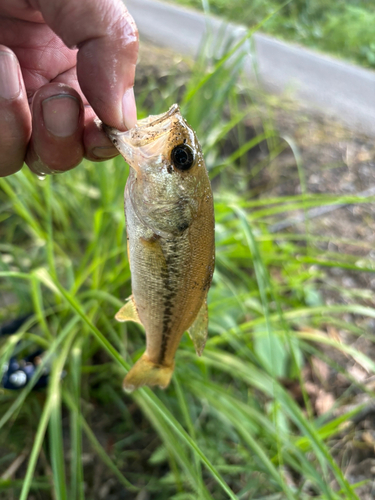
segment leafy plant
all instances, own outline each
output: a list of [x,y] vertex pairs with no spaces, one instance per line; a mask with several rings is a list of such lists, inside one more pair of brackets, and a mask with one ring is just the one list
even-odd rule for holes
[[[290,41],[294,41],[323,52],[329,53],[367,67],[375,67],[373,32],[375,9],[375,4],[366,0],[339,0],[332,2],[325,0],[293,0],[285,5],[284,0],[268,0],[264,1],[254,0],[234,0],[230,2],[223,0],[210,0],[209,8],[212,13],[222,16],[232,21],[252,27],[263,19],[277,8],[284,6],[278,14],[271,17],[262,27],[262,31]],[[182,3],[202,10],[203,6],[202,0],[171,0],[175,3]]]

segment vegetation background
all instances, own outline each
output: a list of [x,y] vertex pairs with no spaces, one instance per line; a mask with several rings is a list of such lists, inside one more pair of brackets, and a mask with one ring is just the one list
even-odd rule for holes
[[[331,54],[370,68],[375,68],[375,44],[374,35],[375,13],[375,3],[371,0],[293,0],[262,26],[262,31],[280,38],[298,43],[322,52]],[[253,27],[285,3],[284,0],[233,0],[229,2],[225,0],[169,0],[171,1],[201,9],[209,10],[214,14],[224,17],[232,21]]]
[[[34,378],[20,391],[0,390],[0,497],[7,500],[170,499],[370,499],[375,436],[373,428],[374,364],[374,198],[353,194],[373,181],[370,170],[374,149],[372,141],[348,133],[336,124],[328,124],[285,100],[275,100],[248,86],[241,72],[243,52],[230,59],[230,48],[202,48],[200,59],[191,64],[147,47],[142,51],[137,82],[139,117],[162,112],[176,101],[200,138],[213,185],[215,198],[217,265],[209,297],[210,335],[202,358],[197,358],[189,337],[184,337],[176,357],[176,372],[167,391],[142,389],[128,396],[120,390],[124,374],[144,350],[144,334],[137,324],[116,324],[114,314],[131,293],[123,211],[123,190],[129,169],[120,157],[100,165],[85,161],[80,167],[64,175],[40,180],[26,170],[0,181],[0,322],[28,313],[32,314],[16,334],[0,338],[0,366],[4,367],[11,356],[21,359],[38,348],[44,350]],[[312,208],[345,204],[332,218],[313,219]],[[46,370],[51,370],[46,390],[32,388]],[[279,226],[298,214],[300,223]]]

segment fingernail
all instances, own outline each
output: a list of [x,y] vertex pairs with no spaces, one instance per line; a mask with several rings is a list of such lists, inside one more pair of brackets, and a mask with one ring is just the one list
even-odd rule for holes
[[10,99],[14,98],[19,94],[20,90],[20,83],[19,76],[18,63],[16,57],[12,54],[7,52],[1,51],[0,54],[0,97],[6,99]]
[[96,157],[100,159],[108,159],[117,155],[118,153],[117,149],[113,147],[109,146],[110,147],[96,147],[92,150],[92,154]]
[[42,107],[44,123],[48,131],[56,137],[69,137],[77,130],[80,108],[78,99],[73,96],[67,95],[56,95],[45,99],[42,103]]
[[123,118],[124,124],[127,129],[133,128],[136,124],[137,120],[137,115],[135,99],[134,94],[134,89],[130,87],[124,94],[122,102],[123,108]]

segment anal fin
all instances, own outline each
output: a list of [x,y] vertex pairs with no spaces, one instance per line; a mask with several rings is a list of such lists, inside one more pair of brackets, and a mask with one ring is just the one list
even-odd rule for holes
[[208,332],[208,314],[207,303],[206,298],[201,307],[195,320],[188,330],[189,335],[193,342],[197,355],[201,356],[207,340]]
[[115,319],[120,322],[122,322],[131,321],[136,322],[142,325],[142,323],[140,319],[136,308],[135,303],[133,296],[130,296],[124,306],[122,306],[115,316]]

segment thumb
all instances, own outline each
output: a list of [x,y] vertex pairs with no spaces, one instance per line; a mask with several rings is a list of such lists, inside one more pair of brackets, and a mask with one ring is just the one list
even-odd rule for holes
[[33,4],[42,14],[45,21],[51,28],[63,41],[70,48],[78,47],[77,64],[77,73],[80,86],[87,99],[97,115],[103,122],[120,130],[133,127],[136,122],[136,108],[133,89],[138,50],[138,32],[134,21],[121,0],[50,0],[33,0]]

